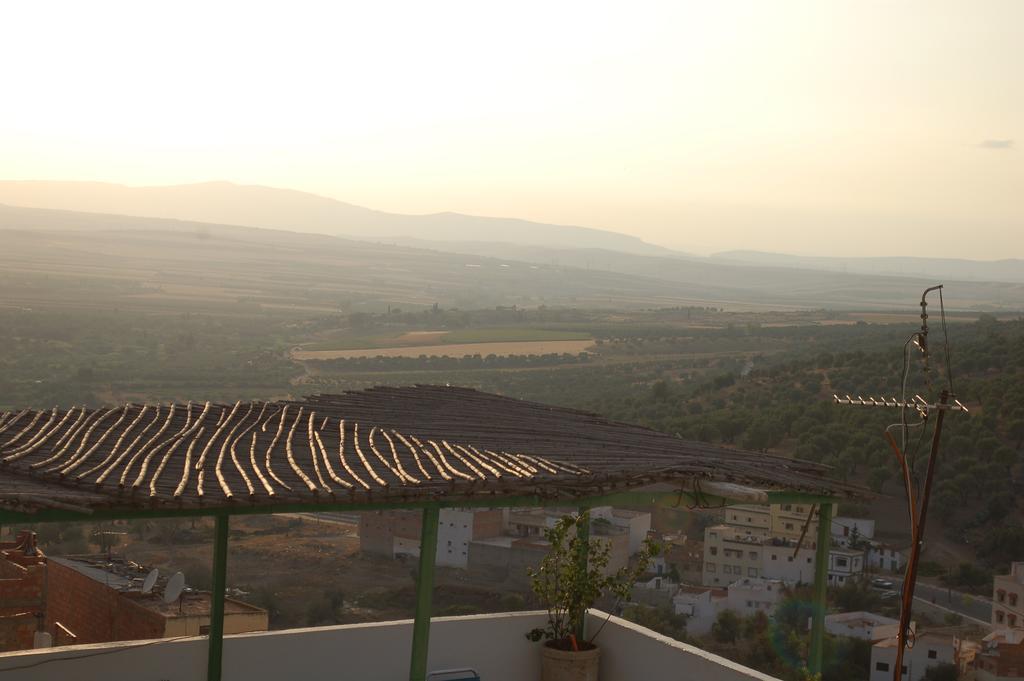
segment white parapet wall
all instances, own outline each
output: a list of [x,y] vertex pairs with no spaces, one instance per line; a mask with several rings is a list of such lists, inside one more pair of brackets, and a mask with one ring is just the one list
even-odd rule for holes
[[[398,681],[408,678],[412,630],[411,620],[232,635],[224,638],[223,681],[272,681],[305,680]],[[201,681],[206,675],[207,642],[205,637],[89,645],[0,654],[0,681],[51,681],[59,678],[77,681]],[[479,672],[483,681],[532,681],[540,677],[538,645],[525,639],[526,631],[546,624],[543,611],[436,618],[432,621],[428,670],[471,667]],[[607,622],[596,641],[602,648],[601,681],[631,681],[639,679],[662,679],[674,681],[773,681],[770,677],[614,617]],[[607,618],[604,614],[593,610],[587,625],[592,633]]]
[[642,679],[665,681],[777,681],[777,679],[693,646],[656,633],[648,629],[617,617],[609,617],[603,612],[591,610],[587,624],[588,636],[597,631],[607,619],[595,642],[602,647],[600,681],[638,681]]

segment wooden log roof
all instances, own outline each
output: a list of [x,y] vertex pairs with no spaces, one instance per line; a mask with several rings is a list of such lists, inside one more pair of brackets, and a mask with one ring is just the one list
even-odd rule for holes
[[688,441],[633,425],[613,422],[591,413],[523,401],[463,388],[420,386],[400,388],[384,387],[335,395],[314,395],[298,401],[164,404],[127,404],[110,407],[12,411],[0,414],[0,508],[29,512],[43,508],[80,509],[172,509],[309,504],[355,505],[525,495],[555,498],[586,497],[658,483],[730,482],[760,489],[793,491],[842,497],[858,496],[863,489],[828,479],[826,467],[803,461]]

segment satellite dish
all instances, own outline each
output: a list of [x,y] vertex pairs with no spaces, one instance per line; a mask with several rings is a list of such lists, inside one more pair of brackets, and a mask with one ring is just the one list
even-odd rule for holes
[[164,599],[165,603],[172,603],[180,597],[185,585],[184,575],[180,572],[176,572],[169,580],[165,588]]
[[159,575],[159,570],[154,567],[148,574],[143,583],[142,592],[146,594],[151,593],[154,586]]

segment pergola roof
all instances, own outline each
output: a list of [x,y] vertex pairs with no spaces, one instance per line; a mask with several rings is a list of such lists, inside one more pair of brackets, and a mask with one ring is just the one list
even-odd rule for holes
[[827,479],[825,467],[805,461],[687,441],[641,427],[610,421],[594,414],[503,397],[462,388],[419,386],[311,396],[302,401],[125,405],[95,409],[23,410],[0,414],[0,509],[29,512],[44,508],[88,511],[107,510],[266,507],[291,505],[393,503],[532,495],[542,498],[585,497],[662,482],[692,486],[700,481],[734,483],[758,489],[795,491],[837,497],[859,496],[861,488]]

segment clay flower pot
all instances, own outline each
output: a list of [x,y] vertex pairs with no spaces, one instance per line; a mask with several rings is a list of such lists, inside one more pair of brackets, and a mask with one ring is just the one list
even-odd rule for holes
[[546,644],[541,647],[542,653],[541,681],[597,681],[599,668],[600,648],[595,646],[587,650],[575,651],[558,649]]

